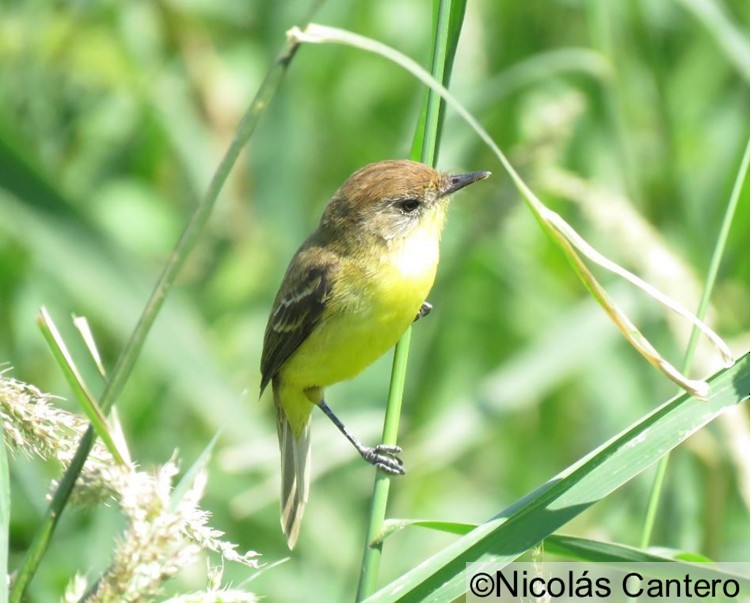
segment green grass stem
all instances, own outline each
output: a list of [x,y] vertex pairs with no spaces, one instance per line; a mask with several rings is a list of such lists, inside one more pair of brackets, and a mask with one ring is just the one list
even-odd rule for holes
[[[390,485],[390,476],[378,470],[376,472],[369,514],[368,527],[356,600],[361,601],[375,591],[382,552],[382,541],[379,537],[384,525]],[[402,336],[395,349],[391,380],[383,431],[383,444],[395,445],[397,441],[398,429],[406,377],[406,370],[411,338],[411,328]]]
[[73,393],[90,422],[91,427],[105,445],[118,465],[127,465],[126,459],[130,457],[127,450],[120,448],[107,422],[105,414],[91,393],[75,363],[60,333],[46,308],[42,306],[37,322],[42,334]]
[[[249,107],[238,125],[234,136],[211,181],[207,191],[191,216],[176,246],[170,255],[138,322],[105,386],[99,405],[104,413],[108,412],[122,391],[139,357],[148,334],[180,270],[202,234],[218,197],[234,164],[258,125],[259,121],[279,87],[299,44],[296,40],[289,37],[268,72]],[[20,602],[47,549],[60,516],[66,505],[78,477],[94,443],[94,433],[91,426],[82,438],[75,455],[59,484],[17,575],[11,591],[10,602],[16,603]],[[323,1],[315,0],[305,22],[309,21]]]
[[[749,168],[749,144],[747,144],[734,184],[710,262],[702,296],[696,313],[696,317],[703,320],[709,305],[709,301],[714,287],[722,258],[726,248],[729,233],[744,184],[748,178]],[[659,461],[650,492],[646,514],[640,542],[642,549],[649,545],[655,523],[670,457],[669,453]],[[691,332],[683,362],[682,371],[685,375],[689,372],[699,336],[699,330],[694,326]]]
[[[380,535],[384,525],[391,477],[376,469],[374,485],[369,514],[368,527],[356,600],[361,601],[375,591],[382,552],[382,542]],[[436,80],[447,86],[462,24],[466,0],[434,0],[434,40],[431,73]],[[428,89],[426,101],[417,126],[410,158],[435,167],[438,155],[444,101],[433,89]],[[411,334],[411,326],[396,345],[383,430],[383,444],[396,445],[402,405]]]

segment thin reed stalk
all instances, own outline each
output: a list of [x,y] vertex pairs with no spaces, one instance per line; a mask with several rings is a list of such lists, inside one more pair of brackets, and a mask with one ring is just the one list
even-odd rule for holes
[[[279,87],[300,43],[288,38],[279,54],[267,73],[253,100],[240,122],[233,138],[211,181],[207,191],[193,212],[178,242],[169,257],[137,324],[106,383],[99,405],[105,414],[110,410],[122,391],[141,353],[147,336],[179,272],[204,231],[217,199],[236,161],[255,130],[262,116]],[[56,490],[15,579],[9,599],[11,603],[20,603],[48,547],[60,516],[65,508],[77,479],[94,444],[94,430],[90,427],[82,438],[76,453]],[[311,20],[323,0],[315,0],[304,22]]]
[[[382,552],[382,541],[380,537],[384,525],[391,477],[383,472],[376,470],[363,558],[356,599],[360,602],[375,591]],[[434,37],[431,75],[447,87],[465,10],[465,0],[434,0]],[[435,167],[438,154],[444,101],[434,90],[429,89],[416,131],[410,158]],[[396,345],[382,439],[385,445],[396,445],[402,404],[411,333],[410,327]]]

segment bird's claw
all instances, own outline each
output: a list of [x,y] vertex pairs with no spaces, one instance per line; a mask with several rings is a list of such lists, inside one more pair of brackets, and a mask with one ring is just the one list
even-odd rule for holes
[[360,452],[364,460],[385,472],[392,475],[403,475],[405,472],[403,462],[398,456],[403,450],[398,446],[394,446],[381,444],[373,448],[366,448]]
[[432,311],[433,307],[428,301],[424,301],[421,306],[416,315],[413,321],[414,323],[420,319],[425,317]]

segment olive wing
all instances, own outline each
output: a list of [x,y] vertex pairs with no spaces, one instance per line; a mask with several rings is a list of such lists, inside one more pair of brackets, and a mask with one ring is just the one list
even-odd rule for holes
[[287,273],[274,303],[266,329],[261,362],[261,393],[286,362],[310,334],[319,322],[326,306],[327,299],[331,290],[333,273],[337,264],[323,264],[319,263],[307,264],[294,261]]

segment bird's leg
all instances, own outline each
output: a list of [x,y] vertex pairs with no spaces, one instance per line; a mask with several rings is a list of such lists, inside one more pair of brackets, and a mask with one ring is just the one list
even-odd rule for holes
[[428,301],[424,301],[421,306],[416,315],[413,321],[414,323],[420,319],[425,317],[432,311],[433,307]]
[[349,441],[353,444],[364,460],[387,473],[394,475],[401,475],[405,473],[402,460],[398,456],[402,451],[400,447],[381,444],[375,447],[368,447],[362,444],[345,426],[323,399],[316,403],[326,415]]

